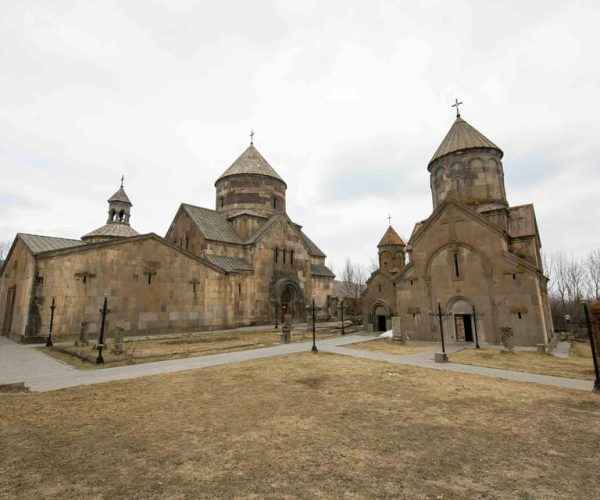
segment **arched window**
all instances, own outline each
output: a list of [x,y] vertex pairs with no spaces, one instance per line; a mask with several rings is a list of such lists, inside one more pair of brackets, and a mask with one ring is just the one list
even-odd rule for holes
[[124,210],[121,210],[119,213],[119,222],[124,222],[124,218],[125,218],[124,214]]

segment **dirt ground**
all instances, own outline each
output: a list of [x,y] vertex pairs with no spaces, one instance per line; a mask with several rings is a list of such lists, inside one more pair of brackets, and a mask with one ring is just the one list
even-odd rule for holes
[[523,351],[515,351],[511,354],[492,349],[465,349],[458,352],[449,354],[449,361],[457,363],[505,369],[547,375],[590,380],[594,380],[595,376],[590,347],[585,344],[573,342],[568,358],[560,358],[549,355]]
[[[58,345],[52,348],[40,348],[41,351],[73,366],[80,369],[87,369],[104,368],[124,365],[128,363],[127,353],[131,354],[131,362],[136,363],[191,357],[272,346],[280,343],[279,333],[282,329],[251,330],[240,329],[216,332],[205,332],[145,340],[126,339],[124,343],[125,354],[113,354],[114,340],[109,339],[103,351],[104,364],[98,365],[94,364],[98,354],[93,341],[88,346]],[[292,342],[306,341],[313,336],[310,332],[306,332],[304,328],[295,328],[292,332]],[[318,339],[329,338],[336,336],[331,334],[319,334]]]
[[303,353],[265,360],[44,393],[0,394],[0,498],[425,498],[598,498],[600,472],[600,395],[391,364],[322,353]]
[[437,345],[436,343],[401,344],[388,338],[384,338],[365,342],[361,342],[343,346],[350,348],[378,352],[383,352],[396,355],[411,355],[431,349],[432,346]]

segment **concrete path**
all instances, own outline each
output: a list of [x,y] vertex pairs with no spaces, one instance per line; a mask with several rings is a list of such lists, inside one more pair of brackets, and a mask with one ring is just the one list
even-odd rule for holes
[[[310,351],[311,342],[287,344],[264,348],[171,360],[95,370],[77,370],[50,357],[29,346],[15,343],[0,336],[0,384],[22,382],[33,391],[47,391],[82,385],[136,378],[151,375],[176,372],[213,366],[268,358],[287,354]],[[522,382],[530,382],[558,387],[590,391],[594,388],[592,381],[556,377],[451,363],[434,363],[433,354],[440,349],[434,345],[427,351],[405,356],[347,348],[346,344],[375,340],[377,337],[362,335],[349,335],[332,339],[318,340],[317,344],[320,351],[379,361],[383,361],[440,370],[474,374]],[[453,352],[465,348],[464,344],[449,344],[446,352]]]

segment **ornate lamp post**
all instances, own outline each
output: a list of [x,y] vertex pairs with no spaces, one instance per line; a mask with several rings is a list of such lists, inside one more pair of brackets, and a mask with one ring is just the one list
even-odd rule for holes
[[318,352],[318,350],[316,344],[316,328],[315,324],[316,322],[316,318],[315,316],[316,310],[321,309],[320,307],[316,307],[315,304],[314,297],[312,300],[312,306],[308,306],[306,310],[312,311],[312,330],[313,344],[311,350],[313,352]]
[[49,329],[49,333],[46,342],[46,347],[53,347],[52,336],[54,313],[56,308],[55,303],[55,298],[53,297],[51,306],[50,307],[51,311],[51,315]]
[[278,329],[278,324],[279,308],[279,304],[277,300],[275,302],[275,323],[274,328],[277,329]]
[[100,334],[98,344],[98,355],[96,360],[96,364],[104,364],[104,360],[102,355],[102,351],[104,346],[104,336],[105,322],[106,316],[110,311],[107,307],[107,299],[108,297],[105,293],[104,300],[102,309],[100,309],[101,316],[101,323]]

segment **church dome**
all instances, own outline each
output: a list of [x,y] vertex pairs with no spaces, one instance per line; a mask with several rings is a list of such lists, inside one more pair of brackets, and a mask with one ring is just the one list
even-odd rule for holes
[[450,200],[469,206],[480,212],[497,209],[508,206],[505,191],[502,161],[503,151],[490,140],[464,120],[458,114],[456,119],[434,154],[427,167],[430,174],[430,182],[434,209],[445,201]]
[[216,210],[224,214],[226,218],[243,215],[245,217],[269,217],[277,213],[285,212],[285,194],[288,186],[252,143],[215,182],[216,192]]
[[429,167],[437,160],[447,155],[458,151],[462,151],[471,149],[484,148],[495,149],[499,154],[502,159],[503,153],[499,147],[477,130],[459,116],[457,116],[456,120],[439,146],[429,163]]
[[255,145],[251,144],[218,179],[215,183],[215,187],[223,178],[240,175],[259,175],[273,178],[279,180],[285,185],[283,180],[254,146]]

